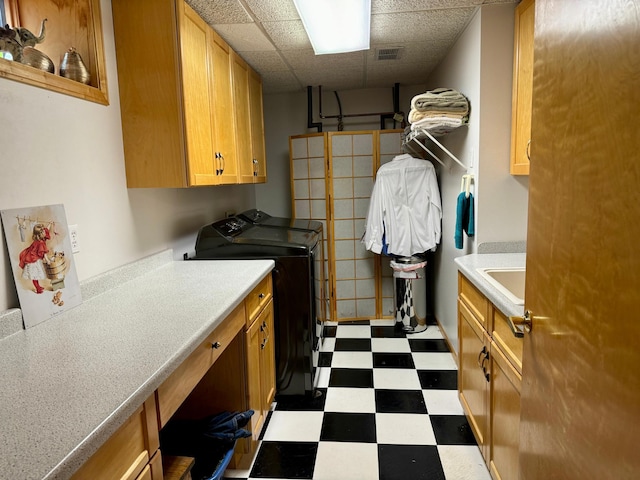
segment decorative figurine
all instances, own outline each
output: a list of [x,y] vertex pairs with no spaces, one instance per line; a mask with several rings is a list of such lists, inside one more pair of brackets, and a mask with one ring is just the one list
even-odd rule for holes
[[45,17],[42,21],[40,33],[37,38],[31,31],[23,27],[11,28],[7,23],[4,27],[0,27],[0,51],[7,52],[11,54],[14,61],[21,62],[23,61],[23,51],[24,47],[35,47],[35,45],[43,42],[45,37],[45,24],[47,20]]

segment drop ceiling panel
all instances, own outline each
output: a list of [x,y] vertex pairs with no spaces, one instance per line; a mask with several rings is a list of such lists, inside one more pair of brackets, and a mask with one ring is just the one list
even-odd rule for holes
[[[430,72],[444,57],[482,4],[508,3],[515,7],[519,0],[372,0],[371,47],[368,51],[333,55],[315,56],[292,0],[186,0],[263,78],[263,92],[268,93],[303,91],[305,87],[322,85],[324,89],[344,90],[356,88],[392,86],[395,82],[406,85],[424,83]],[[404,47],[398,60],[376,60],[376,48]]]

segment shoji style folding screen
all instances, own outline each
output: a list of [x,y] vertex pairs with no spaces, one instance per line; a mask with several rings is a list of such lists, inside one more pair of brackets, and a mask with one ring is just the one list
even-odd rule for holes
[[402,152],[401,130],[378,131],[332,132],[303,135],[290,137],[290,151],[293,210],[294,217],[318,220],[324,224],[326,293],[329,303],[327,311],[328,319],[338,321],[383,318],[390,318],[394,315],[393,294],[393,280],[388,258],[373,254],[365,249],[360,240],[364,232],[370,197],[377,168]]

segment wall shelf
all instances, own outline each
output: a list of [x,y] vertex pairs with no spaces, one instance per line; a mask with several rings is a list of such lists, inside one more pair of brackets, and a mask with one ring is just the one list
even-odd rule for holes
[[[435,137],[435,135],[425,128],[418,128],[406,134],[403,144],[415,153],[416,151],[416,146],[418,147],[428,154],[430,158],[434,160],[447,169],[447,165],[425,144],[424,140],[427,138],[458,165],[466,170],[468,167],[461,161],[440,142]],[[443,135],[445,133],[439,133],[439,135]],[[461,126],[467,125],[466,123]]]

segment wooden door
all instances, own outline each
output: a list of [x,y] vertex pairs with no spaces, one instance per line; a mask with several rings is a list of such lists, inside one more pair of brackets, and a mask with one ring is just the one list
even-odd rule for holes
[[536,8],[529,219],[527,249],[526,307],[534,313],[532,330],[524,339],[520,445],[520,480],[636,479],[640,470],[636,428],[640,423],[640,323],[637,311],[640,304],[640,161],[640,136],[637,130],[637,115],[640,110],[640,48],[640,2],[636,0],[537,0]]
[[231,72],[231,58],[230,47],[217,33],[209,29],[210,79],[212,96],[211,101],[211,111],[214,134],[214,150],[218,155],[218,182],[222,184],[238,184],[238,164],[235,140],[235,117],[233,105],[233,90]]
[[189,185],[211,185],[217,183],[214,170],[213,133],[210,114],[210,97],[207,64],[208,60],[207,43],[207,32],[208,26],[189,5],[179,2],[179,8],[184,8],[184,14],[180,16],[180,34],[183,86],[182,90],[184,105],[184,122],[185,128]]

